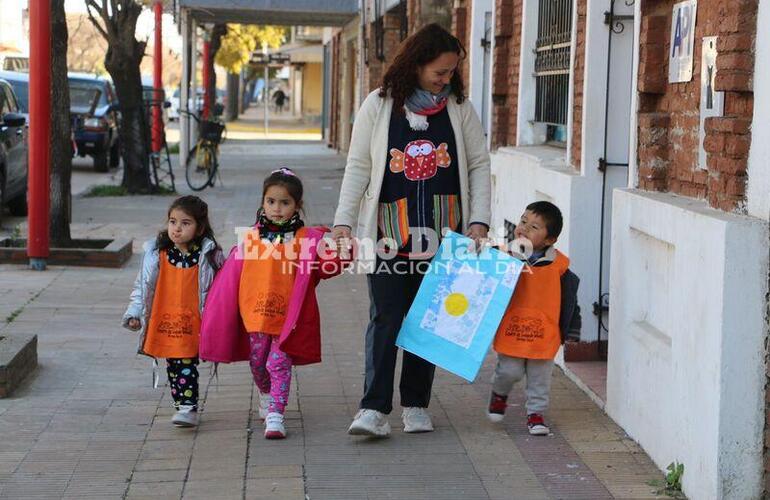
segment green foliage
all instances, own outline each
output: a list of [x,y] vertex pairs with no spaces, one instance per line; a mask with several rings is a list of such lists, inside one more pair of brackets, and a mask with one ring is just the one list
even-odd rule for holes
[[686,498],[682,491],[682,479],[685,469],[684,464],[675,461],[669,464],[666,470],[668,471],[665,477],[665,484],[659,480],[653,480],[647,483],[651,486],[658,488],[655,493],[660,495],[660,493],[676,499],[684,499]]
[[95,185],[83,196],[88,197],[110,197],[125,196],[129,194],[126,188],[121,185]]
[[231,74],[239,74],[244,64],[248,62],[253,52],[261,47],[264,41],[271,48],[280,47],[286,38],[286,28],[277,26],[265,26],[230,24],[228,28],[227,34],[221,38],[221,46],[217,52],[215,60],[217,64],[223,67]]

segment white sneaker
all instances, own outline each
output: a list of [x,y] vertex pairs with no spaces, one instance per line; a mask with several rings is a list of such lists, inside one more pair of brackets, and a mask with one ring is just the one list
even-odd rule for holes
[[404,425],[404,432],[411,433],[432,432],[434,429],[430,416],[424,408],[416,407],[406,407],[403,411],[402,418]]
[[271,412],[266,415],[265,422],[265,431],[264,435],[266,439],[283,439],[286,437],[286,433],[284,423],[284,415],[276,412]]
[[360,409],[356,415],[347,432],[352,435],[364,435],[378,437],[385,437],[389,435],[391,430],[390,425],[385,414],[376,410],[370,409]]
[[178,410],[172,418],[172,423],[177,426],[182,427],[194,427],[198,425],[199,421],[198,413],[194,406],[188,405],[180,405]]
[[273,401],[272,396],[268,393],[263,393],[259,392],[259,405],[258,409],[259,417],[264,421],[269,412],[269,406]]

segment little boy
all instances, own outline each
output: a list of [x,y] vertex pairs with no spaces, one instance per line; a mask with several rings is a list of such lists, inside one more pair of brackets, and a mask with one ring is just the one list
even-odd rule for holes
[[542,415],[548,407],[551,378],[555,355],[563,342],[579,340],[581,324],[580,310],[577,301],[578,277],[568,269],[569,259],[553,247],[562,229],[563,221],[560,209],[550,202],[540,201],[528,205],[514,233],[515,239],[507,250],[513,255],[524,260],[526,264],[495,337],[494,348],[498,355],[498,362],[494,373],[488,415],[492,422],[502,421],[507,405],[507,398],[514,384],[526,375],[526,408],[529,433],[533,435],[546,435],[550,432]]

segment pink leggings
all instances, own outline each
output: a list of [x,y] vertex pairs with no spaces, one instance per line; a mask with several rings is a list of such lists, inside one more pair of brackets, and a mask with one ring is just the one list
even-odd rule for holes
[[277,336],[258,333],[249,333],[250,349],[250,366],[255,383],[261,393],[270,393],[272,400],[268,408],[268,412],[284,413],[288,398],[290,388],[292,363],[290,357],[279,349]]

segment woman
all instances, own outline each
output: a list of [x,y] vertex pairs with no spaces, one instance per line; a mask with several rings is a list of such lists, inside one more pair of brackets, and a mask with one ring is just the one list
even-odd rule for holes
[[[486,237],[490,218],[490,170],[485,138],[479,119],[464,95],[464,85],[457,67],[465,51],[458,39],[436,24],[429,24],[404,41],[384,77],[380,88],[367,97],[356,116],[334,224],[333,236],[341,246],[347,246],[354,225],[360,250],[358,258],[370,261],[367,278],[371,304],[369,324],[366,333],[366,369],[363,399],[348,433],[358,435],[387,436],[391,431],[386,416],[391,412],[397,349],[394,342],[418,289],[427,263],[434,253],[443,230],[463,231],[477,242]],[[426,408],[429,404],[435,366],[409,352],[403,352],[400,387],[404,432],[429,432],[434,428]],[[387,260],[362,250],[384,237],[388,252],[397,254],[395,258]]]

